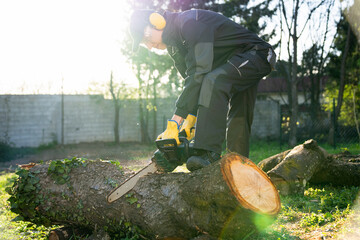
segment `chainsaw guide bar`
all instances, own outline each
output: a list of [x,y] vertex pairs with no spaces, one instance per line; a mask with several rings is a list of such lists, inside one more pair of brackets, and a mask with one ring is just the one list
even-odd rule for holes
[[154,173],[158,170],[157,169],[155,162],[151,162],[151,163],[133,175],[124,182],[119,186],[112,191],[107,197],[108,204],[109,203],[111,203],[118,199],[124,195],[131,190],[135,186],[139,179],[139,178],[144,176],[150,173]]

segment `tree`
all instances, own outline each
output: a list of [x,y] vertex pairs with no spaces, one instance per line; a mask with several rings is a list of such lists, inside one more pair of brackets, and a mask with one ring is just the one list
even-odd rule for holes
[[[290,127],[289,146],[295,146],[297,142],[297,131],[298,111],[298,107],[297,84],[299,83],[298,72],[298,42],[307,26],[314,13],[322,6],[327,2],[326,0],[312,1],[307,1],[293,0],[290,8],[288,3],[286,6],[284,0],[281,0],[278,2],[280,14],[280,18],[281,34],[289,36],[286,41],[289,61],[288,72],[289,72],[287,81],[289,87],[288,92],[288,96],[290,108]],[[299,9],[308,9],[307,17],[304,23],[300,27],[299,20],[301,14]],[[281,39],[282,42],[282,36]]]
[[[137,97],[139,100],[139,117],[141,133],[141,142],[148,143],[155,139],[157,130],[157,100],[158,96],[164,97],[174,95],[173,89],[178,91],[177,86],[181,86],[181,78],[177,73],[172,60],[169,55],[162,53],[158,54],[140,46],[137,53],[133,53],[131,50],[131,45],[130,36],[128,36],[127,41],[123,44],[122,52],[128,59],[130,63],[138,81],[137,93]],[[153,131],[150,135],[149,131],[150,113],[153,117]],[[175,89],[173,88],[175,84]]]
[[112,97],[112,99],[114,106],[114,114],[115,112],[114,121],[114,131],[115,143],[118,144],[120,143],[119,128],[120,109],[124,104],[124,100],[128,98],[130,92],[126,92],[127,87],[126,89],[125,83],[121,82],[117,84],[113,82],[113,73],[111,72],[109,84],[109,91]]
[[126,106],[125,101],[133,95],[134,89],[129,87],[125,84],[123,80],[118,81],[120,82],[115,82],[113,77],[113,73],[111,70],[110,79],[109,81],[105,83],[96,82],[92,82],[88,90],[89,94],[98,94],[94,97],[98,99],[100,93],[101,100],[102,98],[110,99],[111,97],[113,103],[114,109],[114,123],[113,127],[114,137],[114,141],[116,144],[120,143],[119,127],[120,113],[121,108]]
[[[328,38],[330,17],[335,1],[331,0],[324,15],[320,15],[319,23],[317,26],[316,31],[319,38],[313,40],[313,45],[307,50],[303,51],[302,66],[302,70],[303,76],[310,78],[310,86],[306,90],[309,96],[310,102],[310,116],[313,121],[310,121],[313,123],[314,121],[319,119],[319,114],[321,111],[321,104],[320,102],[322,81],[324,81],[325,75],[325,64],[328,58],[329,49],[326,49],[326,42]],[[325,22],[325,28],[323,27]]]
[[336,104],[334,120],[335,120],[329,132],[329,142],[333,145],[332,138],[335,130],[334,126],[338,120],[345,125],[351,126],[355,126],[360,137],[358,126],[359,122],[360,100],[359,95],[360,85],[360,70],[359,72],[360,64],[360,56],[359,43],[352,29],[344,15],[343,14],[338,24],[337,32],[337,36],[335,39],[333,47],[333,51],[330,55],[330,60],[327,69],[330,78],[325,95],[327,100],[327,104],[325,104],[326,109],[332,111],[332,99],[336,98]]

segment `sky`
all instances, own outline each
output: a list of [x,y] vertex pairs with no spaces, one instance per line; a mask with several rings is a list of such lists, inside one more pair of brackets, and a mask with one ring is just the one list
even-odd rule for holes
[[98,1],[90,0],[64,0],[60,1],[50,0],[14,0],[10,1],[0,0],[0,94],[60,94],[63,85],[64,93],[72,94],[79,93],[87,93],[90,82],[109,82],[111,70],[116,81],[124,80],[130,84],[135,85],[137,81],[129,66],[120,51],[121,43],[127,30],[127,18],[131,11],[126,11],[125,1],[113,0]]

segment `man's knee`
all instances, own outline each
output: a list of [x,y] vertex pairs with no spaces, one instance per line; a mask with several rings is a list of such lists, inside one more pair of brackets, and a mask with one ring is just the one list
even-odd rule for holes
[[223,81],[221,81],[221,76],[225,76],[226,72],[223,68],[218,68],[205,75],[202,84],[199,97],[199,105],[201,105],[205,107],[210,107],[211,101],[214,98],[219,98],[219,96],[221,96],[225,94],[226,96],[229,94],[231,87],[232,86],[227,84]]

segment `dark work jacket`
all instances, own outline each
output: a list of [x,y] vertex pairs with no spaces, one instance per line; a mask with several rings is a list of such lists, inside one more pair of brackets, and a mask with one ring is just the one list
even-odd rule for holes
[[169,55],[173,58],[175,66],[185,80],[184,88],[176,103],[176,107],[175,114],[185,118],[190,113],[196,116],[199,94],[204,76],[216,68],[222,65],[235,54],[248,51],[253,49],[260,50],[271,48],[269,44],[265,42],[255,34],[224,16],[215,12],[204,10],[189,10],[179,13],[175,13],[165,12],[166,25],[162,35],[162,41],[166,44]]

